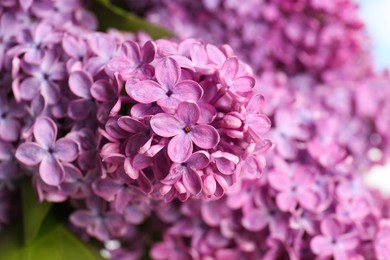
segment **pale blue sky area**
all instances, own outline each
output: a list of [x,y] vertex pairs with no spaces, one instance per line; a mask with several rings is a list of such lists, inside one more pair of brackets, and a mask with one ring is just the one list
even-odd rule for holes
[[360,11],[362,16],[366,23],[368,31],[373,40],[373,52],[377,68],[381,69],[386,68],[390,68],[390,0],[357,0],[361,5]]

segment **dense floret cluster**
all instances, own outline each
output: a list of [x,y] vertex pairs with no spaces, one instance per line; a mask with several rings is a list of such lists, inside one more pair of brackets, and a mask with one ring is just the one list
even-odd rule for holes
[[[115,219],[128,219],[131,223],[143,221],[139,214],[147,214],[151,200],[164,200],[168,202],[177,197],[183,201],[191,197],[205,199],[221,197],[229,187],[241,178],[259,178],[265,165],[263,153],[271,147],[271,142],[261,137],[270,129],[270,120],[260,112],[264,97],[260,94],[253,95],[255,79],[249,66],[238,60],[228,46],[219,47],[191,39],[178,43],[167,40],[151,41],[141,35],[137,39],[143,43],[134,42],[133,36],[116,32],[98,33],[83,24],[96,24],[95,20],[76,1],[69,6],[62,6],[60,2],[46,3],[36,1],[25,7],[14,3],[3,10],[2,19],[4,27],[16,27],[4,42],[3,72],[4,77],[2,90],[0,132],[2,151],[1,161],[4,166],[4,183],[20,176],[20,168],[31,175],[40,201],[62,202],[71,199],[88,199],[87,205],[91,207],[101,200],[109,202]],[[107,238],[99,228],[96,232],[88,229],[89,233],[103,240]],[[32,22],[18,21],[17,16],[31,16]],[[78,225],[77,218],[73,216],[72,221]],[[48,19],[55,14],[56,19]]]
[[[83,237],[96,239],[105,244],[110,259],[140,259],[147,254],[154,259],[312,259],[316,258],[353,259],[390,259],[390,231],[388,201],[364,185],[362,174],[374,164],[384,162],[390,153],[390,106],[386,98],[390,96],[390,79],[387,73],[374,73],[365,41],[367,37],[361,29],[363,24],[356,14],[356,4],[348,0],[316,1],[295,1],[283,0],[261,1],[208,0],[196,1],[127,1],[129,8],[173,30],[179,39],[162,39],[154,41],[142,33],[134,35],[112,30],[106,33],[96,31],[97,22],[81,1],[49,0],[9,0],[0,2],[0,228],[12,220],[19,178],[31,178],[39,201],[68,202],[75,208],[69,219],[72,229]],[[114,247],[108,245],[113,240],[120,243]]]
[[258,74],[266,69],[280,70],[290,75],[302,72],[309,73],[315,77],[327,77],[325,72],[336,70],[340,73],[351,69],[349,65],[353,64],[355,70],[365,69],[369,58],[364,51],[367,47],[367,36],[361,32],[364,24],[358,15],[358,6],[354,1],[348,0],[319,1],[305,0],[298,1],[280,0],[261,1],[253,0],[248,0],[244,2],[236,0],[210,0],[190,1],[180,0],[176,1],[162,0],[154,0],[144,1],[124,0],[129,10],[143,15],[150,21],[165,26],[171,30],[181,39],[192,37],[198,37],[215,44],[229,44],[236,50],[238,55],[252,66]]

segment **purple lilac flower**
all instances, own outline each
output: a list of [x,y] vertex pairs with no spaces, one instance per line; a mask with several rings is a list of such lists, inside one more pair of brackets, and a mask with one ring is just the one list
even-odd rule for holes
[[329,256],[333,256],[337,259],[348,259],[348,253],[355,249],[358,245],[359,241],[353,233],[345,233],[345,227],[340,223],[330,218],[328,218],[321,221],[321,229],[322,235],[315,236],[311,241],[311,247],[316,254],[325,257]]
[[[76,0],[69,3],[38,0],[33,2],[3,1],[2,19],[16,20],[15,36],[5,37],[6,56],[2,62],[4,71],[13,78],[12,94],[10,80],[1,91],[27,109],[29,116],[15,117],[23,130],[17,141],[16,157],[21,165],[34,171],[33,181],[40,200],[59,202],[70,198],[77,209],[70,217],[71,223],[83,232],[104,242],[110,239],[120,239],[121,248],[109,251],[112,258],[141,256],[145,245],[152,248],[150,255],[156,259],[177,258],[228,259],[311,259],[330,256],[361,259],[386,256],[386,223],[382,199],[367,189],[358,174],[361,166],[371,165],[362,154],[372,147],[385,147],[372,132],[378,129],[381,136],[388,136],[385,95],[372,95],[382,106],[366,105],[353,90],[359,88],[360,80],[370,75],[365,92],[375,89],[377,76],[371,73],[370,60],[365,60],[361,70],[351,66],[362,54],[364,35],[359,33],[361,24],[355,17],[355,5],[348,1],[334,3],[277,1],[263,3],[226,1],[183,3],[166,3],[175,14],[187,19],[188,10],[195,10],[195,16],[208,24],[215,29],[210,37],[215,44],[231,43],[241,56],[254,63],[259,80],[257,86],[250,67],[238,59],[228,45],[218,47],[192,38],[179,43],[169,40],[151,41],[115,32],[109,34],[93,32],[96,22]],[[16,165],[14,147],[5,139],[0,156],[0,166]],[[270,139],[276,136],[276,149],[268,155],[266,169],[264,154],[273,145],[264,137],[272,124]],[[196,26],[179,23],[188,33],[208,38],[211,33],[196,34]],[[209,129],[209,139],[192,136],[194,128]],[[183,149],[173,141],[179,134],[192,149]],[[13,173],[7,172],[0,185],[12,186]],[[32,94],[24,86],[27,79],[36,85]],[[170,125],[156,124],[161,116],[175,123]],[[7,207],[0,206],[0,226],[7,211]],[[85,112],[68,104],[87,104]],[[373,124],[364,128],[367,116],[375,119]],[[69,147],[62,157],[55,149]],[[195,8],[177,8],[177,4],[188,5]],[[331,239],[339,234],[336,248]],[[162,241],[150,241],[155,233]],[[54,166],[58,169],[49,174],[48,168]],[[238,20],[223,18],[235,16],[243,18]],[[255,24],[246,19],[263,21]],[[343,122],[353,122],[345,128]],[[49,160],[49,167],[41,166]],[[266,110],[271,119],[263,115]]]
[[66,138],[61,138],[56,141],[57,133],[57,127],[51,119],[46,117],[43,117],[38,119],[34,125],[34,129],[33,130],[35,142],[27,142],[20,145],[16,152],[17,159],[29,166],[34,166],[39,164],[39,173],[43,181],[48,184],[55,186],[59,184],[64,180],[65,174],[62,162],[72,162],[78,157],[78,146],[73,140]]
[[70,217],[70,221],[77,227],[85,228],[88,234],[97,238],[103,241],[109,240],[110,238],[114,238],[123,232],[125,227],[124,224],[125,223],[121,215],[117,213],[113,212],[105,212],[103,207],[107,206],[105,202],[96,197],[89,197],[86,202],[88,209],[83,209],[75,211]]
[[[135,180],[141,176],[148,176],[150,183],[154,183],[153,177],[158,181],[155,186],[167,201],[179,196],[184,200],[191,196],[200,195],[205,187],[203,196],[221,196],[240,174],[241,166],[247,158],[257,158],[259,171],[263,168],[262,155],[271,146],[263,145],[263,149],[252,149],[257,144],[266,142],[262,136],[269,130],[270,122],[261,112],[261,107],[256,107],[257,102],[263,103],[263,97],[259,94],[255,96],[251,95],[255,82],[248,67],[233,56],[227,59],[224,53],[227,48],[207,47],[200,41],[190,39],[178,44],[166,40],[145,43],[142,50],[135,41],[124,42],[117,55],[107,65],[106,70],[109,75],[120,75],[119,80],[126,83],[126,92],[131,100],[122,99],[121,106],[131,105],[130,116],[116,111],[109,117],[103,132],[109,142],[103,146],[101,155],[111,172],[124,168],[125,172]],[[173,163],[187,165],[191,155],[199,152],[209,157],[210,163],[194,171],[190,171],[182,178],[167,178]],[[166,170],[157,169],[153,161],[155,157],[168,158]],[[238,116],[239,126],[227,123],[225,114]],[[238,135],[229,135],[226,127],[234,128]],[[243,149],[232,147],[231,143],[242,143]],[[197,66],[189,65],[190,62],[199,62]],[[202,62],[198,61],[198,51],[202,57]],[[199,82],[200,74],[205,76]],[[219,122],[225,120],[225,125]],[[221,133],[220,128],[226,130]],[[130,103],[133,99],[136,103]]]

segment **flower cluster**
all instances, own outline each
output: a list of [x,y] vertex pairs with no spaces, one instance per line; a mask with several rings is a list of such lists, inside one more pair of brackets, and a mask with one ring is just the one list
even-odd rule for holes
[[[389,76],[373,73],[361,30],[362,24],[356,15],[356,5],[350,1],[290,1],[286,0],[258,1],[174,1],[156,0],[136,5],[136,9],[150,19],[168,25],[185,41],[153,40],[142,34],[136,36],[115,31],[97,33],[95,19],[79,1],[24,1],[8,0],[0,4],[0,227],[10,222],[16,181],[24,171],[32,180],[40,201],[62,202],[70,201],[75,210],[69,218],[74,230],[83,236],[95,238],[104,243],[114,239],[120,242],[120,248],[107,248],[111,259],[141,259],[149,247],[152,259],[312,259],[316,258],[355,259],[388,258],[390,254],[388,242],[390,236],[388,204],[381,196],[365,187],[361,174],[375,162],[385,160],[389,141]],[[202,37],[214,44],[209,44],[187,36]],[[254,65],[256,74],[238,56]],[[384,156],[372,156],[376,151],[382,151]],[[136,2],[128,1],[130,8]]]
[[341,74],[345,65],[355,63],[361,66],[355,70],[361,70],[366,67],[369,58],[364,51],[367,47],[367,36],[362,33],[363,23],[358,14],[358,6],[353,0],[327,2],[306,0],[300,1],[279,0],[263,1],[250,0],[243,2],[235,0],[222,0],[180,1],[158,0],[143,1],[142,6],[138,1],[126,0],[128,9],[140,13],[150,21],[162,25],[170,29],[180,38],[198,37],[215,44],[229,44],[235,49],[240,57],[254,67],[258,73],[266,69],[277,69],[292,75],[301,72],[308,72],[315,76],[323,77],[326,71],[336,70]]
[[[96,20],[75,0],[70,6],[60,0],[48,3],[42,0],[29,3],[7,2],[1,15],[1,27],[5,34],[2,43],[2,73],[0,99],[1,189],[24,172],[31,177],[40,201],[62,202],[68,200],[77,201],[76,206],[83,208],[72,215],[71,222],[78,227],[85,228],[88,234],[106,242],[113,234],[127,236],[126,223],[140,224],[149,213],[156,202],[163,199],[167,202],[177,198],[183,201],[191,197],[206,199],[221,197],[229,187],[241,178],[258,178],[265,165],[263,153],[271,147],[271,142],[262,137],[270,127],[270,120],[260,112],[264,96],[252,93],[256,82],[249,66],[237,59],[229,46],[219,47],[191,39],[178,43],[168,40],[152,41],[141,34],[137,37],[112,31],[105,33],[95,32]],[[7,204],[1,207],[1,224],[7,222]]]
[[125,82],[125,94],[122,105],[124,112],[109,117],[102,134],[109,140],[101,149],[102,160],[108,165],[107,173],[122,171],[135,181],[137,186],[148,193],[158,189],[167,202],[178,196],[182,202],[191,196],[200,197],[221,197],[229,186],[241,177],[258,177],[264,166],[263,152],[271,146],[270,142],[262,137],[270,128],[270,120],[260,112],[264,97],[260,94],[251,94],[256,82],[246,64],[242,63],[231,53],[212,45],[190,39],[178,44],[165,40],[154,42],[147,41],[141,49],[136,42],[128,41],[121,45],[118,56],[113,58],[107,65],[107,70]]
[[[190,2],[157,0],[147,1],[140,5],[130,0],[126,2],[129,10],[143,14],[149,21],[159,23],[175,32],[179,38],[198,37],[215,44],[227,43],[234,47],[237,56],[251,64],[254,69],[261,91],[267,101],[264,113],[273,119],[273,124],[284,124],[272,135],[273,141],[280,143],[275,147],[288,158],[294,157],[298,152],[287,139],[293,140],[293,142],[311,139],[313,128],[323,129],[323,135],[310,143],[309,151],[328,167],[332,160],[336,160],[351,155],[361,168],[367,169],[372,163],[383,162],[385,158],[388,136],[383,130],[390,117],[384,105],[385,95],[377,94],[387,92],[389,82],[386,77],[375,73],[368,50],[369,40],[364,30],[364,24],[358,16],[358,5],[352,1],[330,1],[326,4],[307,0],[295,2],[281,0],[240,2],[227,0]],[[295,99],[300,99],[302,94],[310,105],[310,111],[307,107],[291,110],[291,106],[297,107]],[[373,151],[383,151],[382,155],[372,156]],[[298,126],[298,116],[302,116],[303,125]],[[285,110],[274,114],[273,107]],[[205,20],[209,26],[203,27]]]
[[[61,45],[62,37],[67,30],[71,31],[75,27],[94,29],[96,25],[95,18],[77,1],[68,2],[64,1],[17,1],[11,0],[0,2],[0,153],[0,226],[9,222],[18,208],[17,198],[18,190],[17,182],[23,174],[22,168],[18,162],[15,152],[20,143],[31,141],[32,133],[32,126],[37,116],[54,115],[50,111],[60,107],[55,105],[59,99],[60,89],[65,79],[65,67],[59,56],[57,49]],[[44,167],[46,172],[53,169],[57,173],[58,160],[48,156],[44,158],[42,151],[38,146],[32,148],[31,153],[39,152],[35,158],[43,161],[49,167]],[[50,138],[57,138],[51,136],[47,137],[41,135],[49,132],[41,132],[39,142],[46,150]],[[40,101],[40,92],[45,99],[45,103]],[[43,129],[36,128],[36,132]]]

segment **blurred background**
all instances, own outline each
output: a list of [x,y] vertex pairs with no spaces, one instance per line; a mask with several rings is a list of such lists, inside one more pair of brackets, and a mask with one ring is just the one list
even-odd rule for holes
[[[360,4],[361,15],[365,19],[368,32],[372,38],[372,51],[377,69],[381,70],[390,68],[390,0],[357,0]],[[370,173],[371,174],[366,175],[366,181],[368,185],[378,188],[387,196],[390,197],[390,162],[387,162],[387,165],[374,167]],[[390,132],[390,125],[389,130]]]
[[361,16],[365,19],[369,33],[372,37],[373,43],[373,52],[375,57],[375,61],[378,69],[390,68],[390,0],[358,0],[361,6]]

